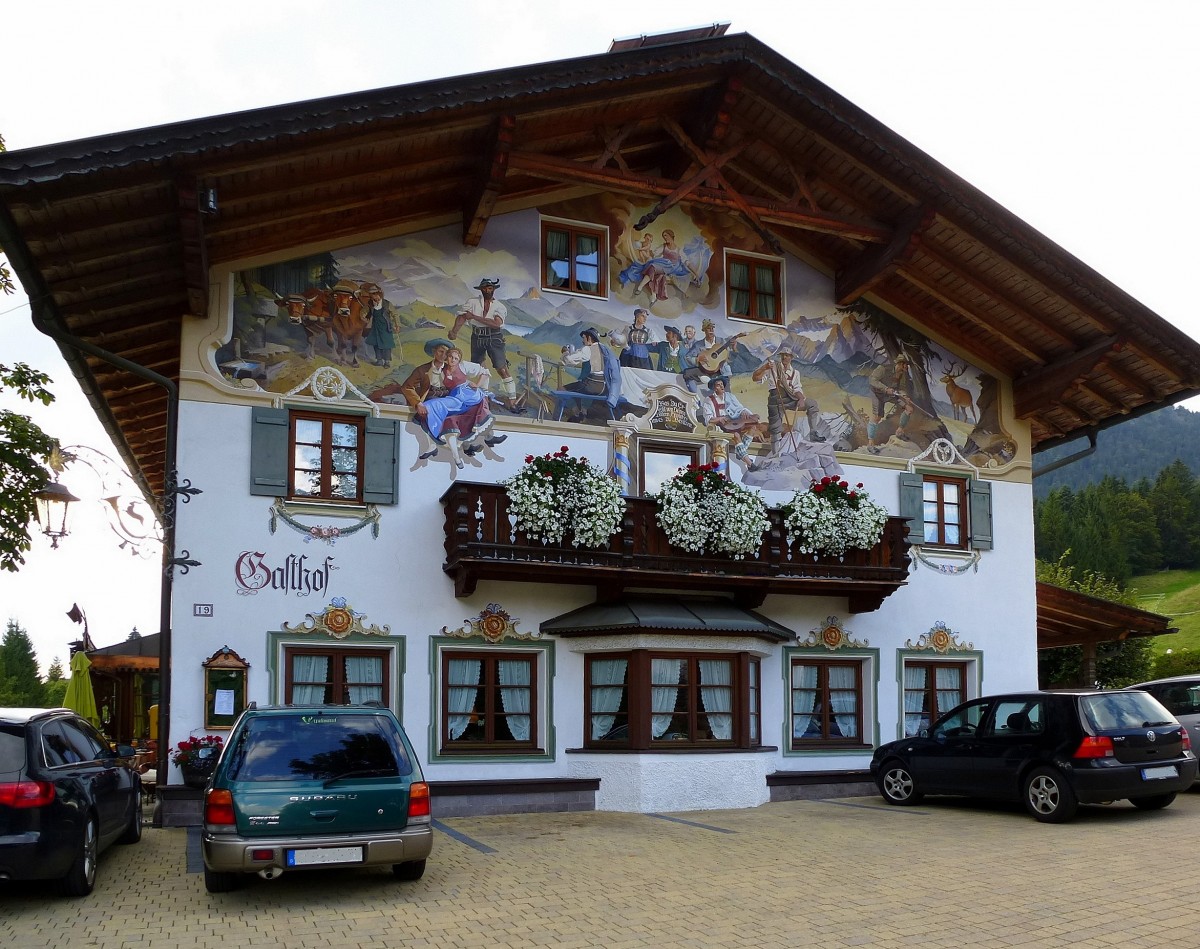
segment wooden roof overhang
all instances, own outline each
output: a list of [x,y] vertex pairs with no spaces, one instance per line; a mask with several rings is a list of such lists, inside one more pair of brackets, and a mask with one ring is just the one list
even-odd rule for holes
[[1043,649],[1074,645],[1093,646],[1100,643],[1121,641],[1133,637],[1154,636],[1177,632],[1177,628],[1171,626],[1169,617],[1058,587],[1044,582],[1037,582],[1037,612],[1038,648]]
[[[939,334],[969,357],[1014,380],[1016,413],[1031,423],[1035,448],[1045,448],[1200,392],[1200,345],[886,127],[750,36],[733,35],[616,48],[603,55],[427,82],[185,122],[0,155],[0,240],[42,320],[169,378],[177,378],[181,320],[206,316],[209,266],[265,258],[289,247],[342,245],[364,234],[403,234],[439,224],[460,223],[465,244],[477,244],[494,214],[608,189],[657,203],[659,212],[678,202],[729,210],[774,248],[796,254],[833,276],[839,305],[865,297]],[[137,476],[155,493],[162,489],[167,411],[161,389],[127,371],[64,346],[73,370]]]

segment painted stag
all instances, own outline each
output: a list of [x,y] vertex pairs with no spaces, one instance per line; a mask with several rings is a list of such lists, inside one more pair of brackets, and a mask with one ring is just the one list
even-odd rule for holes
[[[940,379],[945,386],[945,391],[952,408],[953,420],[970,421],[978,422],[978,418],[972,394],[969,390],[958,385],[956,380],[961,377],[966,370],[966,363],[956,369],[952,361]],[[968,420],[968,412],[972,416]]]
[[370,325],[370,307],[360,298],[358,284],[342,279],[330,291],[333,315],[333,329],[337,339],[337,358],[340,363],[354,367],[359,365],[357,355],[364,342],[364,337]]
[[331,318],[329,291],[311,287],[302,293],[291,294],[285,298],[276,298],[276,305],[285,312],[288,322],[302,330],[306,338],[305,357],[311,359],[314,355],[314,342],[319,337],[324,337],[331,354],[336,354],[333,322]]

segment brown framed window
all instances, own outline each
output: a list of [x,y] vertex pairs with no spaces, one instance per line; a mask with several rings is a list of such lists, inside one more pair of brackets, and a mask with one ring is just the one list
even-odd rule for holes
[[297,500],[316,500],[355,503],[361,502],[365,453],[364,448],[364,421],[363,417],[302,411],[293,411],[290,416],[290,456],[292,460],[289,479],[289,498]]
[[790,689],[791,697],[791,741],[794,748],[832,744],[858,746],[864,745],[863,728],[862,662],[854,660],[825,660],[805,656],[792,659]]
[[908,660],[904,664],[903,670],[904,690],[904,736],[914,736],[941,716],[966,700],[966,664]]
[[601,297],[607,296],[606,278],[607,268],[607,235],[603,229],[583,225],[552,221],[543,221],[541,231],[542,262],[542,285],[544,289],[561,290]]
[[781,278],[781,263],[777,260],[747,256],[729,252],[726,261],[727,272],[726,287],[727,312],[730,317],[749,319],[766,323],[782,325],[783,317]]
[[708,654],[657,653],[638,651],[587,656],[585,680],[586,701],[585,746],[649,750],[706,746],[751,747],[761,744],[759,694],[760,673],[758,660],[744,653]]
[[339,649],[316,647],[284,647],[285,673],[284,702],[295,705],[328,704],[342,705],[376,703],[390,707],[389,650],[351,647]]
[[539,747],[537,693],[537,653],[533,651],[516,652],[443,650],[441,661],[441,754],[475,754],[537,751]]
[[965,548],[968,536],[966,518],[966,479],[934,475],[924,475],[922,488],[923,511],[922,515],[924,544],[952,548]]

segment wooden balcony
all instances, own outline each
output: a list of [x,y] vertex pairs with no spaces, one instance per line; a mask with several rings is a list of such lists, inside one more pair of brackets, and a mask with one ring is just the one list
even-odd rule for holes
[[442,569],[454,579],[456,597],[471,596],[480,580],[594,585],[601,600],[617,596],[627,589],[688,590],[731,594],[744,609],[760,606],[767,594],[823,596],[846,596],[850,612],[875,611],[887,596],[906,583],[909,565],[904,518],[890,517],[881,542],[870,551],[853,551],[843,559],[799,554],[789,548],[779,512],[769,511],[771,525],[757,554],[738,561],[727,556],[693,554],[670,546],[656,519],[653,499],[628,498],[625,518],[619,533],[602,549],[547,545],[515,531],[509,518],[506,491],[498,484],[457,482],[443,494],[446,560]]

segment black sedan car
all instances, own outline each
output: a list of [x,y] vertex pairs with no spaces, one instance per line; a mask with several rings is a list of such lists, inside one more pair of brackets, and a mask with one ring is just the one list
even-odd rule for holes
[[1080,803],[1105,803],[1126,798],[1142,810],[1165,808],[1196,779],[1198,766],[1186,730],[1155,698],[1138,690],[1013,693],[974,699],[952,710],[916,735],[884,744],[872,755],[871,772],[885,801],[898,805],[914,804],[926,794],[950,794],[1018,801],[1039,821],[1057,823],[1072,819]]
[[136,843],[142,836],[141,781],[125,757],[119,756],[87,721],[68,709],[0,708],[0,880],[58,880],[65,895],[82,896],[93,891],[99,852],[113,842]]

